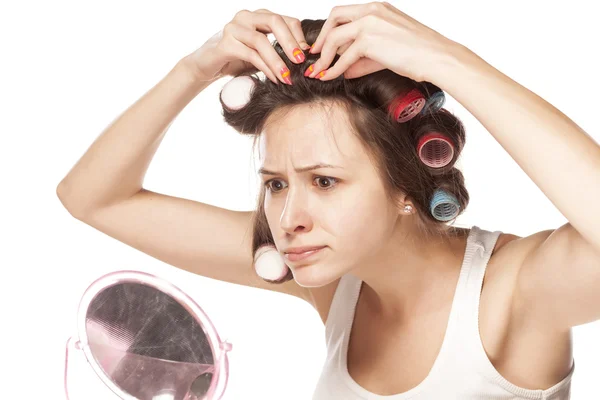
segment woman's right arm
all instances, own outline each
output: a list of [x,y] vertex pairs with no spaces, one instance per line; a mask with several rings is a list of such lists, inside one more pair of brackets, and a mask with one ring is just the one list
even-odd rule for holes
[[128,199],[141,190],[144,177],[151,161],[163,139],[171,123],[193,98],[213,81],[201,76],[189,61],[185,58],[178,62],[168,74],[104,130],[59,184],[57,188],[57,195],[67,210],[77,218],[83,218],[97,210]]
[[[93,143],[57,187],[57,195],[71,215],[104,233],[153,257],[179,268],[214,279],[290,294],[313,303],[311,293],[293,280],[280,284],[271,284],[263,280],[254,272],[251,245],[252,239],[251,212],[233,211],[194,201],[149,191],[142,187],[143,180],[150,163],[170,124],[192,99],[211,83],[224,75],[234,75],[253,66],[263,71],[271,80],[276,80],[274,72],[283,63],[264,35],[248,35],[248,27],[260,22],[261,26],[272,21],[284,21],[262,13],[244,11],[237,15],[221,34],[215,35],[200,49],[179,61],[167,75],[113,122]],[[274,32],[291,56],[298,45],[291,33],[278,24]],[[238,41],[239,37],[248,42],[244,44]]]

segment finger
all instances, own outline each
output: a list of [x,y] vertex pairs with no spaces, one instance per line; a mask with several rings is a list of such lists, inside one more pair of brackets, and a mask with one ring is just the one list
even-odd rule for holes
[[351,79],[356,78],[376,72],[385,69],[385,67],[379,63],[375,61],[368,58],[363,57],[346,69],[343,74],[345,79]]
[[335,6],[332,10],[329,16],[323,25],[321,30],[310,51],[311,54],[315,54],[320,52],[323,44],[330,31],[340,25],[355,21],[372,11],[372,6],[369,4],[359,4],[357,5]]
[[286,22],[292,34],[303,50],[309,50],[310,46],[307,42],[303,32],[301,23],[298,19],[286,16],[282,16]]
[[283,74],[287,71],[289,72],[286,65],[277,53],[266,36],[266,35],[248,27],[236,24],[232,24],[230,32],[232,37],[249,47],[256,50],[262,59],[279,81],[287,83]]
[[[281,15],[297,42],[304,51],[310,49],[310,45],[306,41],[306,39],[299,19],[283,15]],[[267,13],[271,13],[270,11],[263,9],[255,11],[258,12]]]
[[274,83],[278,83],[277,73],[273,72],[273,68],[282,68],[278,65],[285,65],[268,41],[265,35],[253,30],[240,25],[232,24],[227,28],[233,40],[232,46],[236,57],[251,63],[265,74]]
[[343,73],[352,65],[360,60],[362,56],[361,55],[362,50],[359,49],[359,45],[357,45],[357,42],[354,42],[347,50],[337,61],[334,66],[327,70],[327,73],[318,79],[325,81],[334,79]]
[[241,29],[235,34],[235,38],[249,47],[255,49],[258,53],[260,57],[268,67],[277,80],[287,84],[284,74],[288,70],[287,67],[268,39],[264,34],[248,28],[240,27]]
[[304,52],[300,48],[299,44],[282,16],[274,13],[262,12],[254,13],[246,20],[243,22],[250,23],[253,28],[263,33],[273,33],[278,42],[290,60],[295,63],[300,63],[304,62],[305,58]]
[[352,43],[350,42],[349,42],[338,48],[337,53],[338,54],[343,54]]
[[329,32],[322,47],[321,56],[313,65],[313,72],[308,76],[313,78],[330,65],[335,57],[339,48],[349,42],[354,41],[360,30],[361,22],[359,21],[355,21],[337,27]]
[[271,70],[261,57],[257,51],[249,47],[242,42],[236,41],[233,47],[235,51],[239,58],[254,65],[256,68],[264,73],[266,77],[276,84],[279,82],[275,74]]

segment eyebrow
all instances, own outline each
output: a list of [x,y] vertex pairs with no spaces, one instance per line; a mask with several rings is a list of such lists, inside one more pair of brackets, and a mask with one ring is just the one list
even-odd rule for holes
[[[338,168],[343,169],[342,167],[324,163],[320,163],[316,164],[294,169],[297,172],[304,172],[321,168]],[[258,170],[259,175],[260,174],[267,175],[278,175],[279,173],[271,171],[262,167]]]

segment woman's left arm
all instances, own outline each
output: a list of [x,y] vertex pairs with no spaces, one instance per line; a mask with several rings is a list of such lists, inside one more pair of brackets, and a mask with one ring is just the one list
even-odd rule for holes
[[[465,47],[459,45],[445,56],[450,60],[444,64],[446,68],[438,70],[432,81],[463,105],[491,134],[566,218],[576,231],[600,252],[600,210],[596,202],[600,199],[600,146],[586,132],[559,110],[534,93],[508,77]],[[597,264],[600,270],[600,259],[596,259]]]
[[439,71],[432,79],[476,117],[566,218],[568,222],[557,229],[537,233],[526,238],[532,245],[520,268],[514,300],[515,313],[540,320],[546,326],[563,331],[575,326],[600,320],[600,211],[597,202],[600,198],[600,146],[579,126],[554,106],[493,67],[467,48],[458,45],[449,55],[448,68]]
[[360,76],[386,68],[418,81],[431,81],[449,94],[474,115],[566,218],[569,222],[555,230],[542,231],[521,239],[529,252],[521,265],[514,299],[515,311],[544,322],[549,328],[564,329],[600,319],[600,210],[595,202],[600,198],[600,146],[574,122],[545,100],[500,72],[466,47],[451,41],[388,4],[384,3],[335,7],[314,45],[313,52],[321,52],[321,58],[315,64],[312,78],[330,64],[336,53],[342,54],[336,64],[317,77],[323,80],[330,80],[344,73],[346,78]]
[[465,47],[458,46],[449,55],[448,68],[441,70],[432,79],[476,117],[566,218],[568,222],[557,229],[539,232],[525,238],[530,244],[528,255],[522,263],[514,295],[514,313],[531,319],[535,318],[547,327],[561,331],[600,319],[600,210],[596,202],[600,197],[600,146],[579,126],[551,104],[496,69]]

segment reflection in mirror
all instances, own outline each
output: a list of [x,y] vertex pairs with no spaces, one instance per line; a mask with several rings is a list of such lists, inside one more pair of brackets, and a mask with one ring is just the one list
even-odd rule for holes
[[190,392],[194,395],[200,397],[206,393],[207,393],[210,387],[213,377],[213,372],[206,372],[199,375],[194,381],[191,386]]
[[122,282],[106,288],[97,294],[89,305],[86,317],[86,330],[89,346],[95,360],[110,379],[125,392],[141,400],[171,400],[200,399],[210,388],[214,374],[214,358],[210,343],[204,331],[194,317],[175,299],[153,287],[134,282]]

